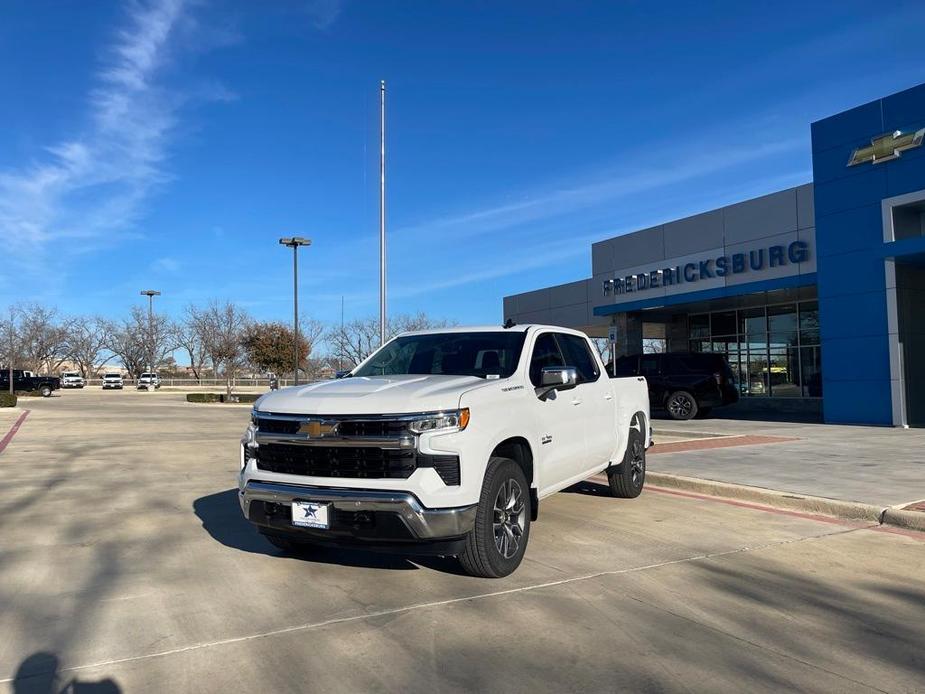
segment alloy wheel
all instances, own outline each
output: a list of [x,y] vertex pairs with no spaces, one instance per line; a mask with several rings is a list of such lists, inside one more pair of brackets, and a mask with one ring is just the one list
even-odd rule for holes
[[513,479],[508,479],[501,486],[495,499],[493,511],[493,528],[496,547],[501,555],[506,559],[513,557],[518,551],[524,534],[526,520],[525,516],[526,508],[523,491],[517,481]]
[[693,405],[689,396],[679,395],[672,398],[668,405],[669,411],[674,415],[684,418],[690,417],[692,411]]

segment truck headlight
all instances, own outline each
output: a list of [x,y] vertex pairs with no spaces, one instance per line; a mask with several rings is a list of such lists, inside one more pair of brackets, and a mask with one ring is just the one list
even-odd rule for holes
[[409,427],[410,431],[417,434],[448,430],[454,430],[461,431],[465,429],[469,423],[470,413],[468,408],[464,408],[459,410],[429,414],[421,417],[410,422]]
[[243,470],[249,460],[256,457],[255,453],[255,449],[257,445],[256,440],[256,428],[253,424],[249,424],[241,438],[242,456],[241,465]]

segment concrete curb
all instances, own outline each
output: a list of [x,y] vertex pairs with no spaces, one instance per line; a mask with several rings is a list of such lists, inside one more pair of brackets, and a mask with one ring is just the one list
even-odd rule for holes
[[916,530],[925,531],[925,513],[885,508],[868,504],[795,494],[756,487],[647,471],[645,480],[655,486],[736,500],[748,501],[789,510],[827,515],[850,520],[861,520]]
[[916,511],[912,511],[890,508],[884,510],[882,521],[883,524],[913,530],[921,531],[925,532],[925,513]]
[[699,431],[686,431],[678,429],[672,429],[669,427],[659,427],[653,424],[652,428],[653,432],[656,436],[661,435],[680,438],[691,439],[722,438],[739,435],[735,434],[712,433]]

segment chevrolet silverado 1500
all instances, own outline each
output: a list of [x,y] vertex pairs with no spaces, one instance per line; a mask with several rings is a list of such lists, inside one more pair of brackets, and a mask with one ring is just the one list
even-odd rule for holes
[[650,441],[649,401],[644,377],[608,378],[599,354],[585,334],[564,328],[531,325],[502,328],[455,328],[403,334],[392,339],[342,378],[269,392],[256,402],[240,448],[239,501],[244,514],[272,544],[286,551],[302,551],[316,544],[357,546],[413,553],[457,556],[467,573],[496,578],[510,574],[521,563],[541,500],[596,473],[606,472],[614,497],[636,498],[644,485],[646,449]]

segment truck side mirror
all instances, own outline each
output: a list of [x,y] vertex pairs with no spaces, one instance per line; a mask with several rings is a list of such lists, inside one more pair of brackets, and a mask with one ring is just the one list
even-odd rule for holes
[[554,390],[568,390],[576,387],[578,382],[578,377],[577,368],[570,366],[557,367],[543,367],[541,371],[541,384],[536,390],[537,396],[541,399],[545,399],[548,394]]

